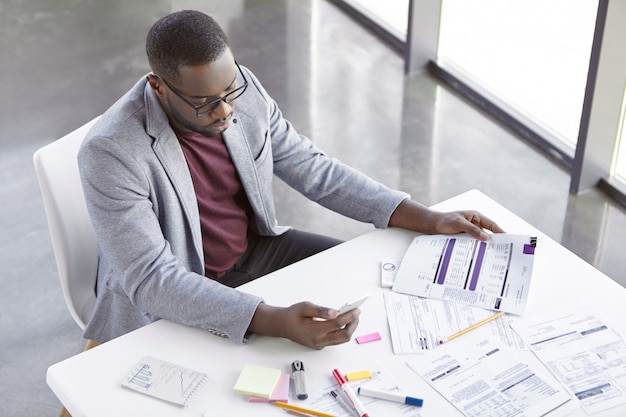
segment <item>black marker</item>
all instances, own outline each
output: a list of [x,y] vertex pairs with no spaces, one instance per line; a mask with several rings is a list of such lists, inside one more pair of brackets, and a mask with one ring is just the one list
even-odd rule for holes
[[303,400],[308,398],[308,395],[306,391],[306,375],[304,370],[304,366],[302,361],[297,360],[292,363],[292,378],[294,382],[295,391],[296,395],[299,400]]

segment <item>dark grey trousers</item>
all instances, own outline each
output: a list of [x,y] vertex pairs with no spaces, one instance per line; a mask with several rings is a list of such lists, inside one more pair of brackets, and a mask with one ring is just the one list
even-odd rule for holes
[[343,242],[333,238],[292,229],[290,230],[279,236],[261,236],[251,233],[248,237],[248,248],[231,269],[218,281],[231,287],[236,287],[322,251]]

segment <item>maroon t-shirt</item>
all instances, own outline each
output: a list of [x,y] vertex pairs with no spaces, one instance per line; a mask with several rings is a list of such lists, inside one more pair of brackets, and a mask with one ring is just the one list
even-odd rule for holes
[[189,168],[197,199],[200,217],[206,277],[218,280],[240,257],[247,248],[247,233],[250,209],[250,205],[237,172],[221,135],[211,138],[206,137],[194,132],[176,132]]

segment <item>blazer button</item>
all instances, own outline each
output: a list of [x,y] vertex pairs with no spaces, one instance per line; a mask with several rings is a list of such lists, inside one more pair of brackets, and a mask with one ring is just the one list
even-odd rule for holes
[[235,118],[232,119],[233,123],[238,123],[238,120]]

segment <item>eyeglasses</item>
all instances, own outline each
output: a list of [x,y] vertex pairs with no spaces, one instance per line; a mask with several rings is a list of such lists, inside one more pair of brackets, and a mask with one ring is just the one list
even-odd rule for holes
[[162,77],[153,73],[154,76],[162,80],[166,86],[187,104],[195,110],[197,117],[212,112],[217,109],[221,102],[224,102],[229,105],[244,93],[248,85],[247,79],[236,61],[234,61],[244,81],[242,85],[236,88],[232,91],[222,97],[207,103],[200,105],[196,105],[187,99],[183,94],[173,87]]

